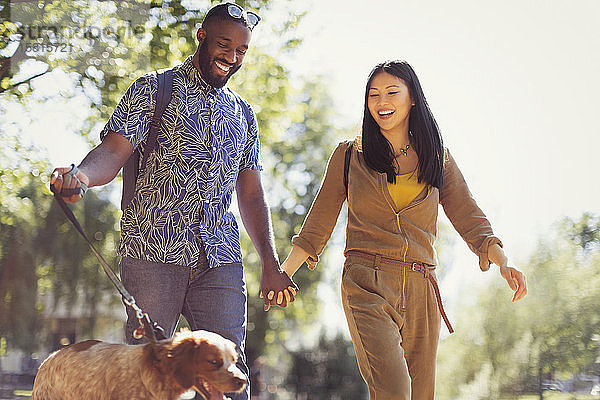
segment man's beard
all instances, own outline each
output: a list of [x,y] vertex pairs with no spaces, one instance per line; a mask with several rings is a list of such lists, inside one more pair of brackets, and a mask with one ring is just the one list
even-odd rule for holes
[[232,75],[238,71],[241,67],[241,64],[236,66],[232,66],[227,75],[223,76],[217,76],[212,72],[215,67],[213,66],[215,59],[225,64],[229,65],[231,64],[224,59],[220,58],[210,59],[205,41],[203,41],[198,50],[198,62],[203,79],[210,85],[215,88],[220,88],[224,86]]

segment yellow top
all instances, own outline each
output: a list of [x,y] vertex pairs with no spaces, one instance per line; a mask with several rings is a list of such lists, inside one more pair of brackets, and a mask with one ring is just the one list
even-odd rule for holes
[[425,183],[419,183],[417,170],[415,170],[406,174],[396,175],[396,183],[394,184],[387,182],[388,190],[397,207],[401,209],[408,205],[423,189],[425,187]]

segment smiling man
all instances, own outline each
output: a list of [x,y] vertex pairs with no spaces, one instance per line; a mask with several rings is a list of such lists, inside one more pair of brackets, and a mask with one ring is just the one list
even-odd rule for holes
[[[171,99],[162,117],[155,147],[150,150],[146,164],[140,163],[133,199],[123,207],[119,250],[121,277],[126,288],[145,312],[163,327],[168,335],[172,335],[180,315],[184,316],[193,330],[203,329],[216,332],[235,342],[240,352],[238,367],[248,375],[244,351],[246,333],[247,297],[237,223],[230,206],[234,189],[243,223],[259,254],[262,264],[261,293],[288,289],[295,293],[295,285],[280,268],[274,245],[271,221],[260,178],[258,127],[255,115],[248,103],[225,85],[229,78],[239,70],[249,46],[252,30],[261,18],[232,3],[223,3],[210,9],[196,35],[199,45],[194,55],[172,68],[173,86]],[[83,198],[84,191],[78,188],[104,185],[114,178],[135,150],[144,149],[157,99],[158,79],[154,72],[137,79],[127,90],[101,133],[102,142],[87,155],[78,167],[56,168],[51,175],[51,184],[71,203]],[[127,308],[126,340],[134,344],[132,333],[138,325],[135,313]],[[231,397],[235,400],[248,399],[248,390]],[[266,310],[272,302],[265,297]],[[222,399],[221,392],[212,397]]]

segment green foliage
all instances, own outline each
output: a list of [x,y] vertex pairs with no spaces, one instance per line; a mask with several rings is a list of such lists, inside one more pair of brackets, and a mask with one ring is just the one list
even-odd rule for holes
[[[35,263],[35,242],[33,238],[34,228],[29,224],[36,216],[37,211],[36,202],[39,198],[32,189],[39,178],[39,174],[45,167],[40,163],[35,163],[33,169],[23,168],[29,154],[29,149],[23,148],[12,138],[8,138],[0,131],[0,138],[8,147],[0,146],[0,181],[3,189],[0,193],[0,336],[6,338],[11,347],[17,347],[29,350],[35,349],[35,342],[32,336],[40,327],[40,321],[36,303],[36,295],[37,285]],[[20,155],[12,153],[12,149],[18,150]]]
[[[258,115],[261,131],[261,153],[265,170],[264,189],[268,193],[278,254],[283,259],[291,248],[290,238],[298,231],[319,187],[327,159],[340,137],[340,133],[330,122],[331,101],[318,81],[306,83],[302,90],[293,90],[285,78],[288,74],[280,67],[273,67],[273,59],[261,54],[262,62],[246,64],[246,73],[253,78],[236,79],[235,83],[248,99],[257,99],[251,104],[261,111]],[[329,266],[322,265],[315,271],[302,270],[294,277],[301,290],[295,302],[284,310],[272,309],[267,314],[263,310],[263,300],[258,298],[260,262],[248,237],[243,235],[242,242],[247,281],[249,289],[249,326],[248,347],[249,359],[264,352],[276,354],[282,351],[281,344],[309,329],[319,315],[319,300],[316,294],[316,286],[320,278],[320,270]],[[261,95],[265,77],[269,77],[272,91],[270,96]],[[259,71],[264,68],[273,73]],[[265,114],[269,117],[263,121]]]
[[[2,10],[2,49],[11,44],[13,51],[1,53],[4,101],[27,104],[32,94],[31,78],[58,70],[66,72],[76,86],[74,91],[58,87],[56,95],[88,96],[90,105],[88,123],[80,133],[85,137],[109,116],[125,90],[136,77],[151,70],[175,64],[194,52],[197,45],[195,35],[206,10],[192,10],[182,1],[152,2],[69,2],[48,1],[5,4]],[[283,23],[271,25],[273,40],[269,40],[269,47],[251,47],[243,68],[231,79],[231,86],[250,101],[257,113],[265,168],[264,181],[271,205],[278,252],[283,257],[289,250],[291,236],[296,233],[317,191],[327,158],[340,135],[330,122],[332,104],[319,77],[315,77],[310,82],[291,84],[288,71],[279,63],[279,57],[299,44],[293,32],[300,19],[299,14],[283,18]],[[26,278],[30,285],[28,291],[51,297],[54,305],[62,301],[68,304],[81,303],[82,311],[93,321],[102,293],[114,293],[83,243],[54,205],[42,180],[38,180],[34,189],[41,201],[30,208],[37,213],[36,219],[22,210],[32,246],[37,246],[35,256],[29,263],[33,272]],[[265,351],[265,344],[279,346],[318,317],[319,306],[315,291],[320,276],[319,272],[298,275],[302,296],[287,310],[262,311],[262,301],[257,298],[260,264],[249,238],[243,236],[242,241],[250,299],[248,351],[250,362]],[[93,189],[74,209],[89,235],[99,238],[99,248],[111,265],[116,265],[116,209],[104,198],[94,196],[100,191]],[[26,51],[33,41],[40,45],[56,44],[67,41],[69,52]],[[269,9],[269,1],[244,1],[237,4],[256,9],[262,14]],[[61,30],[53,36],[51,28],[61,26],[81,29],[73,32]],[[39,323],[42,305],[38,304],[34,318]],[[34,69],[20,68],[33,60],[37,62]],[[39,166],[40,175],[48,174],[48,165]],[[11,209],[6,218],[15,219]],[[38,153],[33,159],[42,158]]]
[[[22,349],[31,352],[39,350],[40,333],[44,316],[49,317],[58,304],[82,305],[80,333],[90,337],[94,332],[98,316],[97,309],[100,297],[111,285],[104,273],[98,270],[98,263],[83,241],[73,229],[51,197],[48,188],[48,164],[40,159],[39,150],[21,145],[16,138],[0,132],[0,137],[7,146],[0,149],[0,180],[4,189],[0,192],[0,299],[0,337],[6,337],[9,347]],[[108,200],[99,198],[94,192],[90,192],[84,203],[74,211],[101,253],[112,255],[109,260],[115,262],[117,210]],[[50,303],[41,300],[53,298]],[[113,297],[112,304],[117,302]]]
[[[557,379],[569,379],[579,373],[590,373],[600,353],[600,252],[589,250],[600,230],[594,216],[585,213],[578,221],[565,220],[558,224],[555,237],[541,242],[525,270],[528,280],[528,295],[515,305],[507,300],[506,283],[499,279],[490,287],[480,292],[477,303],[474,307],[461,313],[457,333],[443,342],[440,348],[440,373],[438,389],[442,398],[481,398],[492,399],[529,393],[544,393],[542,383],[551,377]],[[440,382],[456,382],[456,385],[445,385]]]
[[585,250],[589,250],[594,248],[597,250],[600,243],[600,216],[595,216],[589,213],[585,213],[579,221],[572,221],[568,219],[565,219],[562,224],[569,238]]
[[[108,118],[124,92],[135,78],[149,71],[174,65],[193,53],[197,47],[196,34],[207,9],[198,10],[186,8],[182,0],[160,1],[135,0],[131,1],[43,1],[10,2],[5,0],[0,3],[0,50],[5,49],[0,55],[0,93],[5,92],[20,98],[28,89],[32,79],[58,69],[66,70],[75,77],[79,85],[87,91],[94,100],[93,107],[99,111],[101,120]],[[268,9],[268,0],[236,1],[242,6],[255,9],[260,13]],[[24,72],[20,67],[24,61],[37,61],[36,67]],[[288,23],[278,29],[293,29],[298,18],[290,18]],[[297,45],[296,41],[292,40],[283,46],[290,47]]]

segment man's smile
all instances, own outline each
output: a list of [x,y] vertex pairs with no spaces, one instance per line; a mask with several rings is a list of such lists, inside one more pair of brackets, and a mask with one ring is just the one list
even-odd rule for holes
[[229,72],[232,67],[232,65],[228,63],[223,62],[218,60],[215,60],[214,63],[217,68],[217,71],[223,73],[223,75],[225,75]]

